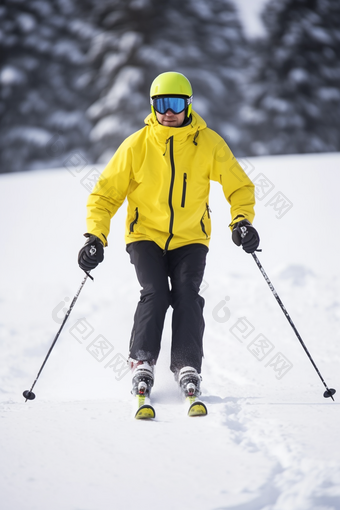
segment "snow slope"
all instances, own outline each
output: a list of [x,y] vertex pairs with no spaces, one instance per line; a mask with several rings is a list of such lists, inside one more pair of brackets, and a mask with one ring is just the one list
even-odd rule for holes
[[[77,254],[84,241],[88,176],[100,171],[91,167],[81,169],[76,158],[62,169],[0,176],[1,283],[0,287],[1,397],[0,408],[1,510],[104,510],[108,509],[171,510],[336,510],[340,508],[339,403],[324,399],[322,384],[250,255],[233,245],[228,228],[229,210],[218,184],[212,183],[211,196],[213,234],[202,292],[206,300],[205,360],[203,370],[203,396],[210,409],[207,418],[187,418],[169,369],[170,311],[166,320],[161,357],[157,367],[154,397],[157,413],[156,422],[138,422],[131,417],[130,376],[119,363],[126,356],[131,325],[139,289],[123,243],[125,205],[114,219],[104,262],[94,272],[95,282],[88,280],[35,388],[37,399],[25,404],[21,391],[30,388],[65,313],[84,276],[77,264]],[[244,159],[241,163],[257,185],[258,202],[255,223],[261,235],[262,253],[257,254],[288,310],[328,385],[339,389],[340,292],[337,227],[340,177],[340,153]]]

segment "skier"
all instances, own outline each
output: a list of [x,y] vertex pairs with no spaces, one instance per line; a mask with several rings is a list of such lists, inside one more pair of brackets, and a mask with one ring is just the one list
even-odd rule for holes
[[211,231],[209,200],[210,179],[222,185],[224,194],[231,207],[231,222],[232,240],[250,254],[259,246],[259,236],[252,224],[254,216],[254,186],[233,155],[225,141],[215,132],[207,127],[206,122],[192,109],[193,95],[191,84],[185,76],[177,72],[165,72],[156,77],[151,86],[150,94],[151,112],[145,120],[146,126],[130,136],[122,143],[104,170],[87,203],[87,241],[80,251],[78,261],[81,268],[86,271],[94,269],[103,260],[112,218],[127,196],[128,204],[125,240],[127,249],[141,287],[140,299],[136,309],[130,342],[129,360],[132,370],[133,394],[137,393],[143,385],[148,395],[154,382],[154,367],[159,356],[164,319],[169,306],[173,308],[172,321],[171,370],[184,394],[198,396],[200,392],[204,323],[203,315],[204,299],[198,292],[203,278]]

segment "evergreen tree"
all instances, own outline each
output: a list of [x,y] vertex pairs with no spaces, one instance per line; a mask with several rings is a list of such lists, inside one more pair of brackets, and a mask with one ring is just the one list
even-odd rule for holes
[[332,0],[273,0],[266,8],[263,18],[268,31],[268,40],[257,46],[249,89],[249,104],[242,109],[241,114],[248,132],[249,152],[255,155],[267,154],[300,153],[334,151],[340,150],[340,92],[339,88],[340,76],[340,63],[338,55],[340,54],[340,3]]
[[[208,2],[196,0],[162,0],[145,0],[141,2],[122,2],[119,7],[119,13],[110,11],[110,1],[100,8],[101,13],[96,24],[103,29],[102,42],[96,41],[93,49],[93,64],[98,70],[97,79],[102,89],[98,99],[88,110],[89,117],[95,125],[91,133],[96,159],[106,161],[125,136],[142,127],[144,118],[150,113],[149,97],[150,83],[159,73],[172,70],[182,72],[192,81],[194,92],[194,109],[205,118],[209,126],[220,132],[230,143],[235,151],[240,153],[240,137],[238,108],[242,101],[241,85],[247,64],[248,48],[234,5],[230,0],[212,0]],[[107,37],[106,29],[112,30],[113,37]]]
[[95,36],[96,30],[86,18],[86,13],[90,13],[95,4],[95,0],[51,0],[47,2],[36,0],[6,0],[0,8],[0,51],[1,55],[0,74],[0,107],[1,117],[0,140],[0,171],[5,172],[23,170],[41,165],[45,166],[59,166],[70,151],[80,148],[88,158],[87,142],[91,126],[86,116],[86,110],[96,96],[96,90],[87,87],[89,69],[87,61],[88,39]]
[[207,121],[209,126],[220,132],[230,144],[235,153],[239,153],[242,141],[238,111],[243,100],[241,87],[247,64],[248,47],[232,0],[186,0],[100,0],[5,0],[0,9],[0,86],[0,111],[2,118],[0,133],[0,172],[23,170],[31,168],[61,166],[75,152],[80,153],[83,161],[89,163],[106,162],[126,136],[143,126],[143,119],[151,111],[148,100],[150,83],[158,73],[171,70],[183,71],[193,83],[195,99],[194,107]]

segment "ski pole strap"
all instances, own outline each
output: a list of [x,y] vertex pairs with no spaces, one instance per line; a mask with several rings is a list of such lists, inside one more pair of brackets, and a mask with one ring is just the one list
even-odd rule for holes
[[84,271],[87,276],[88,277],[93,281],[94,281],[94,277],[91,276],[90,272],[88,272],[84,270]]

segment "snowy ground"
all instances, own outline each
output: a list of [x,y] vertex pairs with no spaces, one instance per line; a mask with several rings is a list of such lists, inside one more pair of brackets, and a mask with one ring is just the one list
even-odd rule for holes
[[[235,247],[230,240],[228,207],[218,184],[212,186],[211,199],[213,234],[202,293],[206,300],[206,322],[203,396],[210,409],[207,418],[187,418],[169,369],[170,312],[165,325],[162,354],[157,367],[154,399],[158,416],[155,422],[134,421],[129,393],[130,377],[119,362],[126,355],[133,314],[139,291],[125,248],[123,237],[125,205],[114,219],[105,260],[94,272],[95,282],[88,280],[35,388],[37,399],[25,404],[21,391],[30,388],[65,313],[84,276],[77,265],[77,254],[84,241],[88,173],[96,174],[92,166],[81,170],[76,158],[65,165],[70,169],[0,176],[1,256],[0,315],[1,366],[0,405],[1,510],[104,510],[108,509],[173,510],[339,510],[340,502],[339,402],[324,399],[321,382],[250,255]],[[328,385],[339,389],[340,293],[338,253],[339,154],[256,158],[241,162],[257,186],[258,203],[255,224],[260,233],[263,252],[258,256],[286,306]]]

